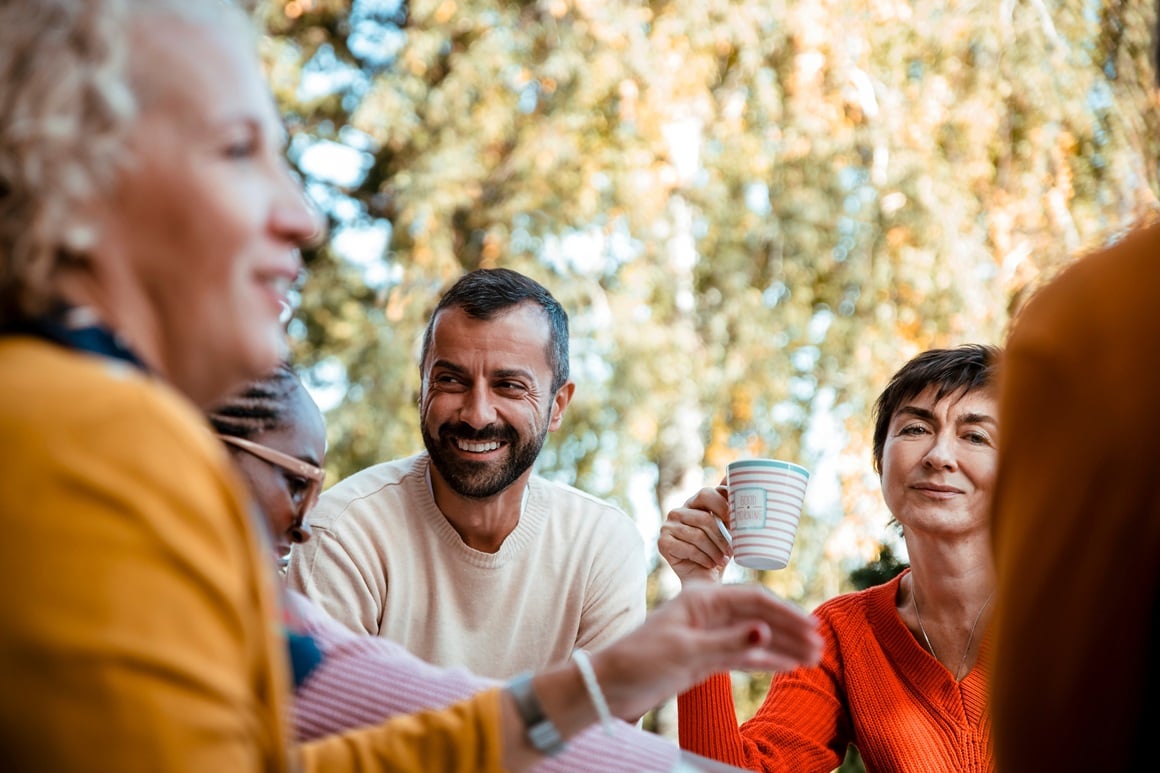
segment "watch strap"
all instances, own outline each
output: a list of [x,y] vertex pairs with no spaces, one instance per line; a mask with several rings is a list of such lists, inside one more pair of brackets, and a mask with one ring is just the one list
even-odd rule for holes
[[506,688],[513,698],[524,725],[526,737],[534,748],[549,756],[555,756],[565,748],[566,744],[555,726],[545,714],[532,685],[533,673],[527,672],[514,678],[508,683]]

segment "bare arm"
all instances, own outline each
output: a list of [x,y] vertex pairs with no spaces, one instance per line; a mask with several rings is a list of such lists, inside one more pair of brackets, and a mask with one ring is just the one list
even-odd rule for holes
[[[821,657],[822,643],[814,619],[758,586],[717,586],[693,582],[675,598],[654,611],[638,630],[590,656],[595,674],[612,714],[625,719],[638,716],[668,697],[722,670],[788,671],[801,665],[815,665]],[[566,739],[599,720],[597,711],[575,664],[569,663],[541,671],[532,682],[545,713]],[[510,696],[505,694],[501,723],[505,764],[516,770],[535,763],[541,757],[525,739],[524,728]]]

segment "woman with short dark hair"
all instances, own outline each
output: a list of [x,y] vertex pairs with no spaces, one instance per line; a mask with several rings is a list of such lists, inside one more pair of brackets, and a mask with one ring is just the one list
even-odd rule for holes
[[[752,769],[826,772],[839,767],[849,745],[857,746],[869,770],[988,771],[993,769],[987,701],[989,664],[986,655],[987,630],[995,582],[990,549],[989,510],[996,475],[998,432],[995,373],[999,350],[992,346],[971,345],[926,351],[909,361],[896,373],[876,403],[873,459],[888,509],[904,534],[911,568],[883,585],[829,600],[815,610],[826,645],[821,665],[775,676],[763,705],[752,719],[738,728],[728,676],[719,675],[679,697],[680,738],[684,748]],[[728,517],[727,501],[719,489],[706,488],[667,516],[659,548],[683,581],[715,580],[731,552],[716,523]]]

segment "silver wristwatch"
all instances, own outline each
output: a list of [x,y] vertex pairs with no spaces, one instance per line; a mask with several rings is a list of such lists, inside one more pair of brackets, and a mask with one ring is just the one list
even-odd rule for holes
[[526,672],[514,678],[508,683],[506,688],[513,698],[525,727],[525,735],[534,748],[547,755],[554,756],[560,753],[567,745],[555,726],[545,714],[532,686],[532,672]]

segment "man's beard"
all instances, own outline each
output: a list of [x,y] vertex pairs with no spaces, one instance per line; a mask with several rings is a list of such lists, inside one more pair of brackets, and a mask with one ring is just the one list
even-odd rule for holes
[[[485,499],[495,496],[510,486],[534,464],[546,440],[548,422],[544,421],[542,430],[525,440],[510,426],[493,425],[477,430],[464,423],[442,425],[438,431],[439,438],[432,437],[423,421],[421,431],[423,440],[433,465],[454,492],[461,496],[474,499]],[[499,461],[474,461],[462,458],[456,443],[457,439],[472,442],[499,441],[505,443],[508,449],[506,459]]]

